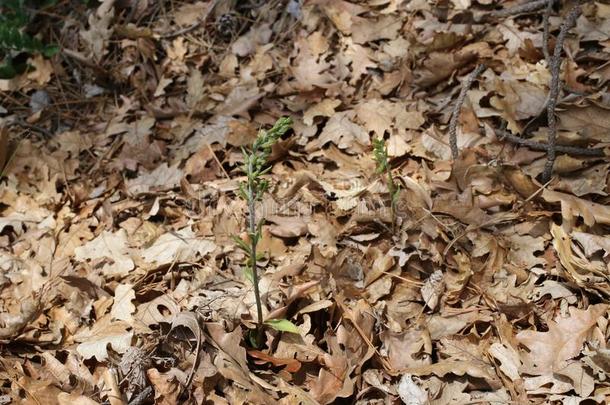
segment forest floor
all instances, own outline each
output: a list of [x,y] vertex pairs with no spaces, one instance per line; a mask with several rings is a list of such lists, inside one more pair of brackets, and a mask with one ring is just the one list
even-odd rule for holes
[[[197,1],[105,0],[101,3],[63,0],[42,9],[34,22],[40,38],[61,48],[54,57],[30,56],[28,72],[0,82],[0,249],[0,403],[31,404],[330,404],[449,404],[604,403],[610,395],[610,207],[608,170],[610,166],[610,5],[602,1],[529,2],[488,0],[353,0]],[[292,118],[292,129],[272,148],[268,190],[256,208],[263,220],[259,267],[264,319],[289,319],[300,333],[266,330],[264,346],[254,349],[247,336],[258,320],[252,284],[244,274],[245,257],[234,237],[246,237],[248,206],[240,197],[242,150],[282,115]],[[392,212],[387,177],[376,172],[372,140],[385,138],[393,178],[400,186]],[[551,151],[557,151],[552,172],[543,173]]]

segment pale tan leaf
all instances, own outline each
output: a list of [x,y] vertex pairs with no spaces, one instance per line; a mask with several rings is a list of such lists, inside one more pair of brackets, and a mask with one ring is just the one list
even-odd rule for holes
[[181,26],[190,26],[196,22],[203,15],[210,5],[210,2],[204,2],[198,1],[191,4],[184,4],[179,7],[176,11],[173,16],[175,23]]
[[190,227],[187,227],[175,232],[169,232],[162,235],[148,248],[141,252],[141,256],[144,261],[148,263],[156,263],[156,265],[168,264],[173,262],[194,261],[198,257],[202,257],[216,249],[216,244],[209,240],[197,237]]
[[111,263],[105,264],[104,271],[111,275],[125,275],[135,267],[134,263],[130,256],[130,250],[128,246],[126,231],[121,229],[115,233],[104,231],[96,238],[81,246],[74,249],[75,259],[78,261],[82,261],[104,259],[108,259]]
[[587,310],[581,310],[573,307],[569,308],[570,316],[565,318],[559,316],[548,323],[549,332],[522,331],[517,334],[518,341],[528,348],[529,352],[521,354],[524,364],[520,371],[533,375],[548,375],[558,371],[565,367],[568,361],[579,354],[590,330],[601,316],[606,312],[608,306],[604,304],[591,305]]
[[115,352],[122,353],[126,351],[132,344],[133,332],[129,331],[129,325],[123,321],[111,321],[111,316],[107,315],[99,320],[90,328],[81,331],[74,336],[75,341],[80,343],[76,349],[78,353],[86,359],[94,357],[99,361],[104,361],[108,358],[107,346],[110,345]]
[[586,107],[577,107],[573,106],[558,113],[558,128],[563,130],[572,131],[578,133],[584,140],[589,141],[610,142],[610,110],[594,105],[590,105]]
[[405,405],[425,405],[428,403],[429,399],[428,393],[414,382],[410,374],[404,374],[401,378],[397,388],[398,393],[400,398]]
[[178,167],[178,165],[168,167],[167,163],[163,163],[150,172],[142,174],[136,178],[128,180],[126,184],[128,191],[133,194],[144,193],[154,190],[163,189],[170,189],[178,186],[183,173]]
[[135,312],[136,308],[131,301],[135,299],[135,292],[131,284],[121,284],[116,287],[114,294],[114,301],[110,313],[113,319],[128,321],[128,322],[132,320],[132,313]]
[[334,114],[337,107],[341,104],[341,100],[329,99],[324,99],[323,101],[309,108],[304,112],[303,117],[303,122],[307,125],[313,125],[313,119],[317,116],[330,117]]

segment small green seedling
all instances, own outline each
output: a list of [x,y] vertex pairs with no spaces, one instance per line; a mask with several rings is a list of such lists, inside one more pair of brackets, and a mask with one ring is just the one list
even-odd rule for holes
[[383,138],[378,138],[373,140],[373,151],[374,155],[373,158],[377,164],[376,171],[377,174],[384,174],[387,176],[386,183],[391,201],[392,230],[395,234],[397,221],[396,206],[400,190],[400,186],[395,182],[391,172],[391,167],[388,156],[387,147]]
[[263,253],[257,251],[257,246],[262,236],[261,229],[265,219],[257,220],[256,211],[256,202],[262,200],[263,195],[269,189],[269,181],[262,177],[269,172],[271,168],[268,164],[268,160],[272,147],[284,133],[288,131],[292,123],[291,118],[283,117],[278,119],[271,129],[260,131],[250,150],[243,149],[243,157],[244,161],[242,169],[248,179],[244,182],[240,183],[239,194],[248,204],[248,242],[238,237],[233,238],[239,248],[243,250],[247,257],[244,273],[247,279],[253,283],[258,319],[256,334],[250,334],[250,341],[254,347],[261,347],[265,324],[277,330],[289,332],[298,333],[298,328],[288,320],[282,319],[263,321],[262,303],[259,288],[259,280],[257,268],[257,262],[264,257]]

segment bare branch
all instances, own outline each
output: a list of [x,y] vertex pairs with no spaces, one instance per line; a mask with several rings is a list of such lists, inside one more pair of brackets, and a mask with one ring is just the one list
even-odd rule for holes
[[555,110],[560,89],[560,79],[561,55],[566,35],[570,28],[575,25],[576,20],[581,11],[580,6],[580,1],[569,12],[561,26],[556,42],[553,55],[550,63],[551,79],[549,94],[549,100],[547,106],[548,138],[547,160],[542,178],[543,182],[547,182],[551,178],[554,162],[556,158],[556,142],[557,124],[555,114]]
[[466,95],[475,80],[485,68],[485,64],[480,64],[469,74],[463,84],[455,105],[453,109],[450,121],[449,128],[450,145],[453,159],[457,159],[459,153],[457,143],[457,124],[461,109]]
[[[519,145],[527,147],[530,149],[540,151],[548,151],[548,145],[543,143],[538,142],[527,139],[521,138],[503,130],[499,129],[493,129],[500,140],[506,140]],[[588,148],[568,146],[560,145],[556,145],[554,149],[558,152],[575,155],[594,157],[602,157],[606,156],[603,148]]]
[[518,14],[527,13],[541,9],[546,6],[549,0],[534,0],[521,5],[506,9],[498,10],[490,13],[492,17],[500,18]]
[[549,52],[549,19],[552,11],[552,7],[554,3],[554,0],[548,0],[546,9],[543,18],[543,42],[542,46],[543,48],[543,52],[548,67],[550,64],[551,58]]

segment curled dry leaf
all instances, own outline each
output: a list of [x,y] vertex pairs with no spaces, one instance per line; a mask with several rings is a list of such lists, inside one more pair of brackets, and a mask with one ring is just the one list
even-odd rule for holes
[[610,206],[595,203],[563,193],[553,191],[546,189],[542,193],[542,198],[551,203],[561,203],[561,210],[563,218],[569,222],[573,221],[578,217],[582,217],[587,226],[592,226],[596,223],[604,224],[606,225],[610,224]]
[[297,372],[300,368],[301,364],[298,360],[294,359],[284,359],[271,356],[263,352],[255,350],[250,350],[247,352],[250,357],[254,357],[257,364],[263,364],[270,363],[275,366],[282,367],[287,371],[291,373]]
[[180,384],[176,377],[168,373],[161,373],[157,370],[153,368],[147,370],[147,375],[155,390],[155,403],[162,405],[170,405],[178,403],[178,397],[180,394]]
[[588,260],[580,254],[574,252],[571,239],[561,226],[551,224],[551,233],[553,236],[553,244],[558,255],[561,263],[572,279],[579,284],[586,282],[592,282],[607,281],[609,277],[607,268],[602,262],[592,262]]
[[432,310],[435,310],[443,293],[445,289],[445,285],[443,277],[443,273],[439,270],[437,270],[430,275],[421,288],[421,294],[425,304],[427,306]]

